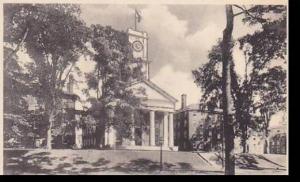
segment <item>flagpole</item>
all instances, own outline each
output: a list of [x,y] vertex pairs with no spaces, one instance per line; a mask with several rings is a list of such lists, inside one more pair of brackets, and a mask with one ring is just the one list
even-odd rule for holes
[[135,23],[135,30],[137,30],[137,26],[136,23],[137,25],[136,18],[136,14],[137,10],[135,9],[134,17]]

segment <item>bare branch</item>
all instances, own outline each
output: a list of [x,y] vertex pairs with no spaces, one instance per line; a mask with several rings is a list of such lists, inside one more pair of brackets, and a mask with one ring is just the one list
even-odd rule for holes
[[244,11],[242,11],[233,15],[235,16],[233,17],[240,15],[240,14],[244,14]]
[[65,77],[62,81],[61,83],[65,83],[65,82],[69,75],[75,64],[75,62],[73,62]]
[[242,7],[238,5],[232,5],[235,7],[243,11],[240,12],[235,14],[234,13],[234,17],[244,13],[261,23],[263,23],[267,20],[257,17],[254,16],[249,12],[255,8],[256,7],[249,8],[251,9],[246,9],[245,5],[244,7]]
[[23,35],[22,39],[21,40],[17,46],[15,50],[14,50],[5,58],[6,62],[4,66],[4,71],[7,67],[11,56],[17,52],[20,48],[20,47],[24,42],[27,37],[29,30],[29,28],[27,27],[24,34]]

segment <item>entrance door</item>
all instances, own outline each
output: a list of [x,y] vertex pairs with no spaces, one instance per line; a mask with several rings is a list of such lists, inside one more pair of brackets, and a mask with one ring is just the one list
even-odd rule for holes
[[83,130],[83,148],[96,148],[96,125],[91,125],[84,127]]
[[141,128],[135,128],[135,134],[134,132],[135,136],[134,140],[135,138],[135,145],[141,146],[142,144],[142,132]]
[[158,119],[155,123],[155,144],[156,146],[160,146],[160,142],[162,135],[162,124]]

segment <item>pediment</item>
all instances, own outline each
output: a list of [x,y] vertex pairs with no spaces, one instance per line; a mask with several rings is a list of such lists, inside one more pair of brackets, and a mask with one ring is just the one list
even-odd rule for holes
[[[160,88],[152,82],[148,81],[140,81],[140,82],[133,84],[130,87],[138,97],[144,97],[148,99],[146,100],[151,100],[163,102],[168,102],[173,104],[176,103],[177,100],[162,89]],[[144,92],[145,94],[140,93],[139,90],[140,89],[144,90]]]

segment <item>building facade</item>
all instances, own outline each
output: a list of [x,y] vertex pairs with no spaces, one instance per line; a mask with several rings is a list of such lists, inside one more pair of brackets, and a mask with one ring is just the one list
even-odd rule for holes
[[[131,29],[128,29],[128,39],[133,49],[133,56],[142,62],[142,71],[144,75],[144,79],[140,81],[131,83],[128,89],[132,90],[136,96],[142,98],[141,107],[137,109],[141,112],[146,126],[142,126],[133,120],[132,135],[131,139],[125,138],[121,138],[117,131],[112,127],[107,128],[103,126],[98,126],[92,117],[85,111],[76,109],[75,104],[80,98],[73,92],[74,80],[72,76],[70,76],[63,97],[61,104],[61,110],[63,122],[69,128],[68,132],[63,131],[54,137],[54,148],[74,148],[78,149],[87,148],[120,148],[146,150],[159,150],[161,145],[162,145],[163,150],[177,150],[177,148],[174,144],[174,132],[173,115],[175,111],[175,105],[177,100],[150,80],[149,72],[148,47],[148,33]],[[43,107],[43,103],[38,103],[36,98],[29,97],[28,102],[31,110],[36,110]],[[46,139],[45,135],[36,140],[41,140],[39,146],[42,146]],[[140,88],[144,89],[144,94],[138,93]]]
[[[77,118],[78,122],[85,111],[76,109],[75,105],[79,100],[79,96],[73,92],[74,84],[74,79],[71,74],[68,79],[68,82],[62,96],[62,100],[58,105],[58,110],[60,110],[60,113],[57,118],[53,124],[55,129],[53,131],[53,148],[72,148],[75,144],[75,132],[74,127],[76,123],[75,121]],[[31,122],[33,127],[32,130],[32,143],[33,143],[31,147],[36,148],[41,148],[46,146],[46,136],[48,125],[47,119],[47,115],[45,111],[45,104],[38,98],[29,95],[25,98],[28,104],[28,111],[31,116]]]
[[268,143],[269,145],[267,146],[269,151],[267,151],[268,153],[273,154],[287,154],[287,139],[286,128],[284,127],[276,127],[271,129],[270,135],[268,139]]
[[[132,121],[134,126],[132,129],[132,139],[121,138],[113,127],[107,128],[105,132],[105,141],[104,145],[114,148],[136,149],[141,150],[159,150],[161,144],[164,151],[165,150],[177,150],[177,148],[174,144],[174,126],[173,122],[175,107],[177,100],[150,80],[149,71],[149,66],[150,62],[148,59],[148,33],[130,29],[128,29],[128,38],[133,48],[133,56],[141,61],[142,61],[142,70],[144,74],[144,80],[133,83],[128,88],[133,90],[136,96],[142,99],[140,110],[147,126],[142,126],[134,121]],[[139,94],[138,89],[142,87],[145,91],[145,94]]]
[[[174,117],[175,133],[174,137],[175,139],[175,145],[178,145],[178,150],[189,151],[195,150],[206,151],[219,151],[224,149],[223,138],[222,115],[222,110],[217,110],[211,111],[200,109],[198,104],[186,105],[186,96],[184,93],[181,100],[182,104],[181,109],[177,110]],[[246,144],[246,152],[254,154],[287,154],[287,125],[286,118],[282,117],[283,118],[273,117],[270,122],[274,122],[279,123],[275,126],[270,126],[267,135],[261,131],[254,131],[249,128],[248,137]],[[242,153],[243,149],[241,145],[241,138],[236,136],[234,140],[235,145],[234,149],[236,153]]]
[[187,97],[184,93],[182,96],[182,104],[181,109],[177,110],[175,114],[175,144],[178,145],[179,150],[186,151],[196,150],[209,151],[219,150],[222,146],[222,128],[220,120],[221,120],[221,111],[210,111],[199,108],[199,104],[193,104],[186,106],[186,97]]

